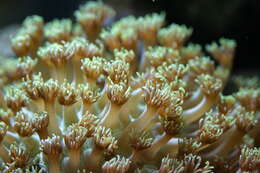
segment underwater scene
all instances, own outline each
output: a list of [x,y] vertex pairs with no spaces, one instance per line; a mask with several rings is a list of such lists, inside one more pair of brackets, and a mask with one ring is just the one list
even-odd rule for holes
[[29,0],[1,0],[0,7],[0,173],[260,173],[260,71],[257,59],[259,49],[256,41],[259,34],[257,28],[260,21],[255,19],[260,12],[257,2],[234,0],[227,1],[209,0],[188,1],[176,0],[146,0],[142,1],[132,0],[75,1]]

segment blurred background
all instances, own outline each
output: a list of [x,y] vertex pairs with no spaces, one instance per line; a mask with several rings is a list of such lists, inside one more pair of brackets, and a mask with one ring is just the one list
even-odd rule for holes
[[[153,12],[166,12],[167,25],[173,22],[179,24],[185,24],[194,28],[194,32],[190,41],[204,45],[220,38],[221,37],[231,38],[236,40],[238,44],[235,63],[234,66],[234,72],[252,71],[256,74],[260,75],[260,71],[258,59],[260,50],[258,41],[260,37],[259,30],[260,18],[260,2],[257,0],[167,0],[102,0],[107,4],[111,5],[117,12],[117,17],[128,16],[126,15],[132,14],[138,16]],[[79,0],[0,0],[0,46],[6,43],[10,35],[15,29],[17,25],[21,23],[24,18],[29,15],[36,14],[43,16],[46,22],[55,18],[65,18],[69,17],[73,18],[73,12],[77,7],[87,1]],[[11,51],[7,49],[0,50],[0,55],[8,54]]]

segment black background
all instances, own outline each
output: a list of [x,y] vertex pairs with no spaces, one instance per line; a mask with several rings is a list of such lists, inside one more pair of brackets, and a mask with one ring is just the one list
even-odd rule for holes
[[[238,44],[234,68],[234,72],[247,71],[254,71],[255,74],[260,74],[260,65],[259,61],[260,45],[259,35],[260,13],[260,2],[257,0],[167,0],[105,0],[102,1],[112,6],[117,11],[118,17],[127,16],[125,15],[133,14],[137,16],[146,14],[147,13],[165,11],[168,25],[173,22],[179,24],[185,24],[194,28],[194,32],[191,41],[195,43],[206,44],[221,37],[232,38],[236,40]],[[27,15],[37,14],[43,16],[46,22],[54,18],[60,18],[73,17],[73,11],[86,1],[78,0],[0,0],[0,28],[13,24],[19,24]]]

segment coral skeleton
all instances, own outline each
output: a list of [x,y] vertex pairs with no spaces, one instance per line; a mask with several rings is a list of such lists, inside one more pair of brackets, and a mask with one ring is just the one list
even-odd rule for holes
[[223,94],[231,72],[237,42],[231,39],[220,38],[219,42],[214,42],[205,46],[189,42],[193,28],[175,23],[165,26],[165,13],[154,13],[139,17],[130,16],[114,21],[115,10],[100,1],[89,1],[74,12],[75,20],[67,19],[56,19],[46,23],[42,17],[35,15],[27,17],[15,35],[11,36],[11,46],[17,57],[0,59],[0,173],[82,173],[133,173],[221,173],[260,173],[260,142],[258,138],[260,134],[260,83],[258,78],[246,78],[242,76],[231,78],[235,85],[235,89],[227,94]]

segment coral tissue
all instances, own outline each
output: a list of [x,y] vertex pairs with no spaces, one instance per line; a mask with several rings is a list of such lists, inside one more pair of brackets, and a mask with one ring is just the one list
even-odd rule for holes
[[129,16],[114,22],[115,10],[101,2],[90,1],[74,12],[75,20],[67,19],[58,19],[45,23],[42,17],[35,15],[27,17],[15,35],[11,36],[11,47],[18,58],[1,58],[0,68],[0,172],[7,173],[86,173],[90,172],[115,173],[207,173],[211,172],[246,173],[260,173],[259,131],[260,127],[259,118],[260,98],[259,79],[239,77],[233,79],[236,86],[232,93],[223,95],[223,90],[228,82],[236,47],[235,40],[223,38],[204,47],[187,41],[192,36],[193,29],[185,25],[173,24],[165,26],[165,13],[154,13],[139,17]]

